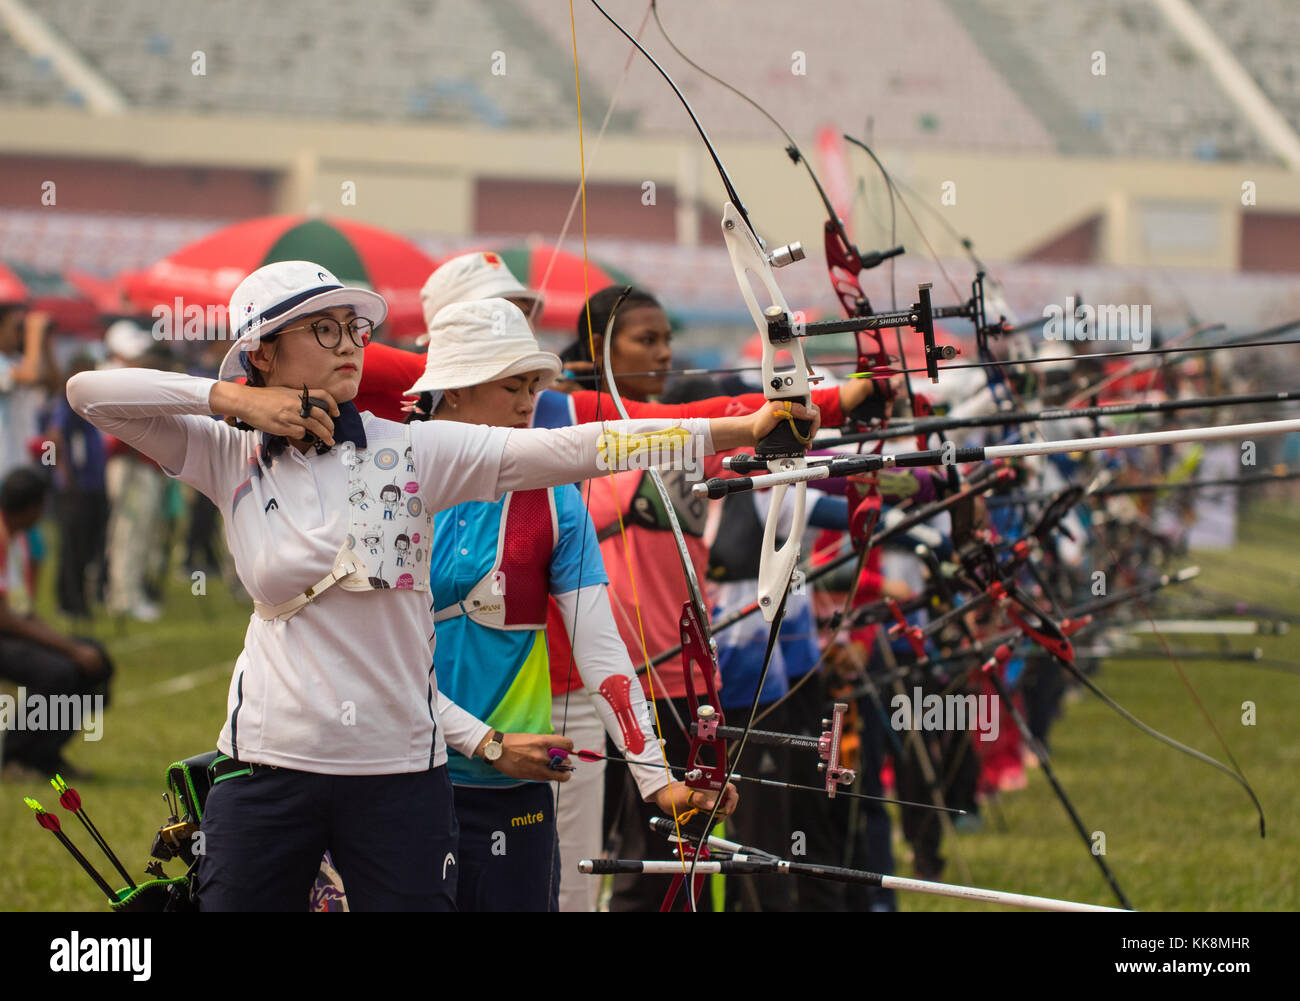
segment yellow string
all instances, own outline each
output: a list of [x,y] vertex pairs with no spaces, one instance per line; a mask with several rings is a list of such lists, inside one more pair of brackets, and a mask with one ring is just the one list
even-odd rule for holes
[[[633,570],[614,470],[612,465],[608,472],[614,497],[625,563],[631,584],[641,650],[645,666],[655,733],[659,742],[665,773],[671,786],[673,779],[662,737],[662,732],[654,689],[654,678],[645,637],[637,586]],[[569,0],[569,7],[575,76],[575,86],[580,156],[580,190],[583,263],[584,308],[591,356],[594,364],[596,357],[590,310],[590,296],[588,280],[587,208],[585,192],[585,152],[583,140],[580,81],[573,0]],[[680,841],[682,820],[675,803],[671,803],[676,835]],[[687,879],[689,872],[684,855],[681,860],[683,877]],[[588,506],[592,488],[588,485]]]
[[812,438],[811,434],[805,435],[800,432],[793,416],[791,401],[778,401],[774,406],[772,413],[788,423],[792,434],[799,443],[806,446],[811,443]]

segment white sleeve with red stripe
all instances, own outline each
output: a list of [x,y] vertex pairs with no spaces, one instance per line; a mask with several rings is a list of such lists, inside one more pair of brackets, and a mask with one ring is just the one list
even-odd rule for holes
[[629,766],[643,798],[648,801],[669,782],[662,750],[654,733],[650,710],[616,625],[605,585],[596,584],[554,596],[573,647],[573,661],[610,737],[629,762]]

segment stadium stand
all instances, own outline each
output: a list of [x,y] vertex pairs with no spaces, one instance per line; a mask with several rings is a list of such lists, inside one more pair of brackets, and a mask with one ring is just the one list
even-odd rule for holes
[[[683,51],[713,73],[756,98],[797,136],[805,136],[827,121],[879,143],[925,148],[1003,149],[1007,143],[1023,151],[1051,151],[1053,139],[980,52],[941,0],[909,0],[904,24],[891,0],[818,0],[813,18],[809,8],[791,4],[764,5],[761,18],[737,18],[735,6],[667,0],[658,6],[665,27]],[[641,39],[680,85],[712,136],[771,137],[771,126],[734,96],[704,79],[674,55],[651,20]],[[599,121],[605,105],[589,105],[585,91],[588,76],[612,93],[623,74],[630,45],[586,3],[576,8],[584,81],[584,115]],[[660,77],[639,56],[632,65],[619,106],[635,108],[642,129],[677,133],[690,124]],[[571,46],[567,6],[547,0],[516,0],[557,46]],[[646,4],[638,2],[610,6],[634,34]],[[860,40],[859,58],[844,64],[844,36]],[[804,74],[796,73],[796,54],[802,53]]]
[[[1208,70],[1149,0],[909,0],[906,20],[893,16],[892,0],[820,0],[816,19],[794,4],[767,6],[761,20],[737,20],[734,6],[665,2],[660,12],[675,40],[716,74],[755,95],[798,135],[805,136],[829,121],[881,144],[906,147],[1265,162],[1276,162]],[[88,5],[81,0],[44,0],[29,5],[135,105],[152,108],[360,120],[423,120],[517,128],[571,128],[576,118],[568,5],[550,0],[394,0],[362,9],[344,0],[314,0],[290,5],[224,0],[219,12],[200,0],[130,0]],[[620,93],[611,129],[680,134],[689,125],[656,73],[639,57],[627,70],[628,45],[587,3],[576,6],[585,119],[596,127],[615,92]],[[1300,9],[1290,0],[1192,0],[1293,123],[1300,121],[1300,77],[1286,42],[1300,26]],[[759,138],[772,134],[760,116],[680,62],[649,22],[641,38],[675,76],[713,136]],[[75,100],[41,63],[0,37],[0,97],[23,104]],[[644,3],[611,1],[610,8],[634,32],[641,25]],[[861,59],[844,66],[842,40],[846,33],[862,38]],[[1106,74],[1093,75],[1095,52],[1105,53]],[[191,71],[201,51],[205,73]]]
[[57,271],[78,270],[95,275],[110,276],[125,270],[143,268],[164,256],[220,227],[223,223],[211,220],[166,218],[104,213],[49,212],[41,210],[7,210],[0,213],[0,258],[16,261],[37,269]]
[[[1087,3],[1060,3],[1049,0],[946,0],[989,59],[994,62],[1054,136],[1061,154],[1275,161],[1225,95],[1211,74],[1148,0],[1091,0]],[[1093,74],[1094,52],[1105,54],[1105,75]]]
[[47,59],[34,59],[5,30],[0,30],[0,99],[15,104],[41,106],[64,102],[74,105],[81,105],[80,95],[67,91]]
[[1300,130],[1300,69],[1297,65],[1295,39],[1300,31],[1300,6],[1292,0],[1190,0],[1191,4],[1213,27],[1258,85],[1286,117],[1294,129]]
[[[145,107],[351,119],[434,119],[520,127],[567,125],[572,122],[571,63],[566,51],[549,51],[508,0],[485,0],[471,4],[434,0],[404,0],[361,8],[344,0],[316,0],[309,4],[267,4],[252,0],[225,0],[219,9],[190,0],[159,4],[150,0],[130,0],[89,6],[79,0],[43,0],[39,12],[134,103]],[[194,73],[196,53],[203,53],[203,75]]]

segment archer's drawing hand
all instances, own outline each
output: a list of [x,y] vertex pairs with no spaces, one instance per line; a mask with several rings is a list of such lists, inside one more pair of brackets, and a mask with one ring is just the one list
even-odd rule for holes
[[[550,749],[554,748],[568,752],[573,750],[573,742],[570,738],[557,734],[507,733],[502,738],[503,753],[495,763],[497,770],[505,775],[522,780],[567,782],[571,777],[571,772],[554,770],[550,766],[551,758]],[[490,733],[480,745],[478,752],[489,741]]]
[[302,440],[309,434],[330,445],[334,445],[333,420],[339,413],[337,402],[324,389],[309,389],[309,396],[326,403],[328,412],[312,405],[309,416],[302,416],[302,391],[284,387],[255,387],[230,383],[217,383],[214,387],[210,403],[214,413],[221,413],[241,421],[258,430],[296,440]]

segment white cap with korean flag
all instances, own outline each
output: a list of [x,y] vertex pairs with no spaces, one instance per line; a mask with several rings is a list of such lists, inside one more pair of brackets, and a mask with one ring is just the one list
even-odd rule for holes
[[235,289],[229,303],[227,318],[230,335],[234,342],[224,358],[219,371],[219,379],[223,381],[235,380],[249,374],[244,355],[255,350],[262,340],[302,316],[337,307],[351,307],[358,317],[369,319],[377,329],[387,316],[387,305],[383,297],[367,289],[345,286],[328,270],[317,264],[304,261],[284,261],[265,265],[246,277]]

